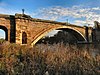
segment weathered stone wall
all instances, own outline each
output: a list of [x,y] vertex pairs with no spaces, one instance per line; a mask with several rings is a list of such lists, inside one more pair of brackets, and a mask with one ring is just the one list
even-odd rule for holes
[[[84,39],[86,38],[85,35],[86,31],[85,33],[85,27],[78,26],[70,24],[67,25],[66,23],[56,22],[54,21],[44,20],[31,18],[30,16],[23,14],[17,14],[14,16],[4,15],[4,17],[2,16],[0,16],[1,17],[0,20],[0,25],[5,26],[8,30],[8,41],[14,40],[11,42],[19,43],[17,44],[22,44],[22,34],[24,31],[27,35],[27,44],[29,44],[34,45],[35,43],[49,32],[56,29],[70,29],[75,31],[81,35]],[[91,35],[91,30],[89,27],[89,35]]]
[[[5,32],[7,32],[5,35],[7,35],[8,36],[6,40],[10,41],[10,16],[9,15],[2,15],[2,14],[0,14],[0,26],[2,26],[5,27],[7,30]],[[2,27],[0,27],[0,29],[2,28],[3,29]],[[8,34],[8,35],[7,34]]]

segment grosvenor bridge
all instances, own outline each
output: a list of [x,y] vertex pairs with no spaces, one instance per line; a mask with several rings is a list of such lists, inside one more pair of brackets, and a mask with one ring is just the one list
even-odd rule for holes
[[77,39],[78,42],[87,42],[93,40],[91,39],[92,37],[92,28],[90,27],[82,26],[84,27],[80,26],[74,25],[66,23],[59,22],[47,20],[37,19],[32,18],[29,16],[24,14],[20,14],[10,15],[0,14],[0,29],[4,30],[5,32],[5,39],[10,42],[12,43],[21,44],[26,44],[33,45],[44,36],[48,33],[52,31],[53,30],[59,29],[60,30],[65,30],[69,32],[74,35]]

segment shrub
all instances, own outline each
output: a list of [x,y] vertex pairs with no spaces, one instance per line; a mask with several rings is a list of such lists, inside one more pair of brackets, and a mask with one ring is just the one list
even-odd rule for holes
[[68,45],[59,44],[49,45],[50,44],[44,45],[45,44],[38,45],[33,48],[32,48],[28,46],[22,46],[14,44],[4,43],[0,49],[0,75],[100,75],[100,54],[95,55],[95,56],[92,54],[91,47],[87,50],[87,48],[86,47],[80,48],[75,47],[77,46],[70,45],[66,44]]
[[0,39],[0,44],[2,44],[6,41],[4,39]]

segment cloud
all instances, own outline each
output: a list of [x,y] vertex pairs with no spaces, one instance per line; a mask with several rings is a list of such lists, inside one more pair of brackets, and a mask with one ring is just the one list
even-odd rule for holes
[[34,16],[44,19],[56,20],[60,19],[58,20],[65,19],[65,21],[67,17],[69,17],[75,19],[74,23],[77,24],[81,25],[85,25],[87,22],[87,24],[91,24],[93,27],[93,23],[95,20],[100,22],[100,17],[99,19],[100,15],[100,7],[85,8],[85,7],[78,6],[66,7],[66,8],[59,6],[54,6],[56,7],[43,8],[39,9],[37,14]]
[[[17,13],[21,14],[22,13],[22,9],[18,9],[14,8],[13,9],[9,8],[7,8],[8,4],[4,3],[5,4],[0,4],[0,14],[3,14],[14,15]],[[25,12],[25,14],[30,15],[31,16],[36,14],[33,14],[29,12]]]
[[4,2],[2,1],[4,0],[0,0],[0,6],[5,6],[8,5]]
[[[90,24],[92,27],[94,23],[94,21],[99,21],[100,23],[100,7],[95,7],[89,8],[88,6],[88,8],[80,6],[76,6],[68,7],[55,6],[55,7],[42,8],[36,11],[35,9],[35,11],[32,15],[32,13],[25,12],[25,14],[31,15],[32,17],[51,20],[61,21],[65,21],[66,23],[66,19],[70,19],[68,20],[72,22],[71,23],[78,25],[83,25]],[[23,12],[19,9],[15,9],[5,8],[7,7],[7,4],[6,4],[1,1],[0,4],[0,14],[7,14],[14,15],[16,13],[21,13]],[[6,7],[4,6],[5,4],[6,6]]]
[[0,7],[0,14],[5,14],[14,15],[15,13],[19,13],[19,11],[17,10],[13,10]]
[[1,2],[0,1],[0,6],[5,6],[6,4],[7,3]]
[[83,25],[86,25],[86,21],[79,20],[75,20],[74,23],[77,25],[81,25],[79,24]]
[[[0,14],[4,14],[13,15],[16,13],[22,13],[22,10],[20,9],[13,8],[9,8],[9,4],[6,3],[2,0],[0,0]],[[25,13],[28,14],[30,13]]]
[[[20,9],[12,9],[8,8],[0,7],[0,14],[3,14],[14,15],[17,13],[21,14],[22,12],[22,10]],[[32,16],[31,13],[27,12],[24,13],[31,16]]]
[[9,9],[11,8],[5,8],[8,7],[8,4],[4,2],[2,1],[4,0],[0,0],[0,14],[13,14],[14,10]]

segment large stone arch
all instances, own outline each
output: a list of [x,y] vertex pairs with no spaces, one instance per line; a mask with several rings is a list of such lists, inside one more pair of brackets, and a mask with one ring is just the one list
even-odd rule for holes
[[[47,29],[45,29],[45,31],[40,32],[42,33],[37,34],[36,38],[34,39],[33,40],[31,43],[32,46],[36,44],[36,42],[38,42],[42,37],[46,36],[46,34],[54,30],[58,30],[58,29],[62,30],[65,29],[63,30],[69,29],[72,33],[75,32],[76,32],[76,37],[78,35],[79,38],[80,36],[82,40],[79,41],[86,41],[85,37],[82,33],[75,29],[67,26],[62,26],[60,27],[55,27]],[[75,35],[75,34],[74,33],[74,35]]]
[[4,26],[0,25],[0,29],[4,30],[5,34],[5,40],[8,41],[8,29]]

